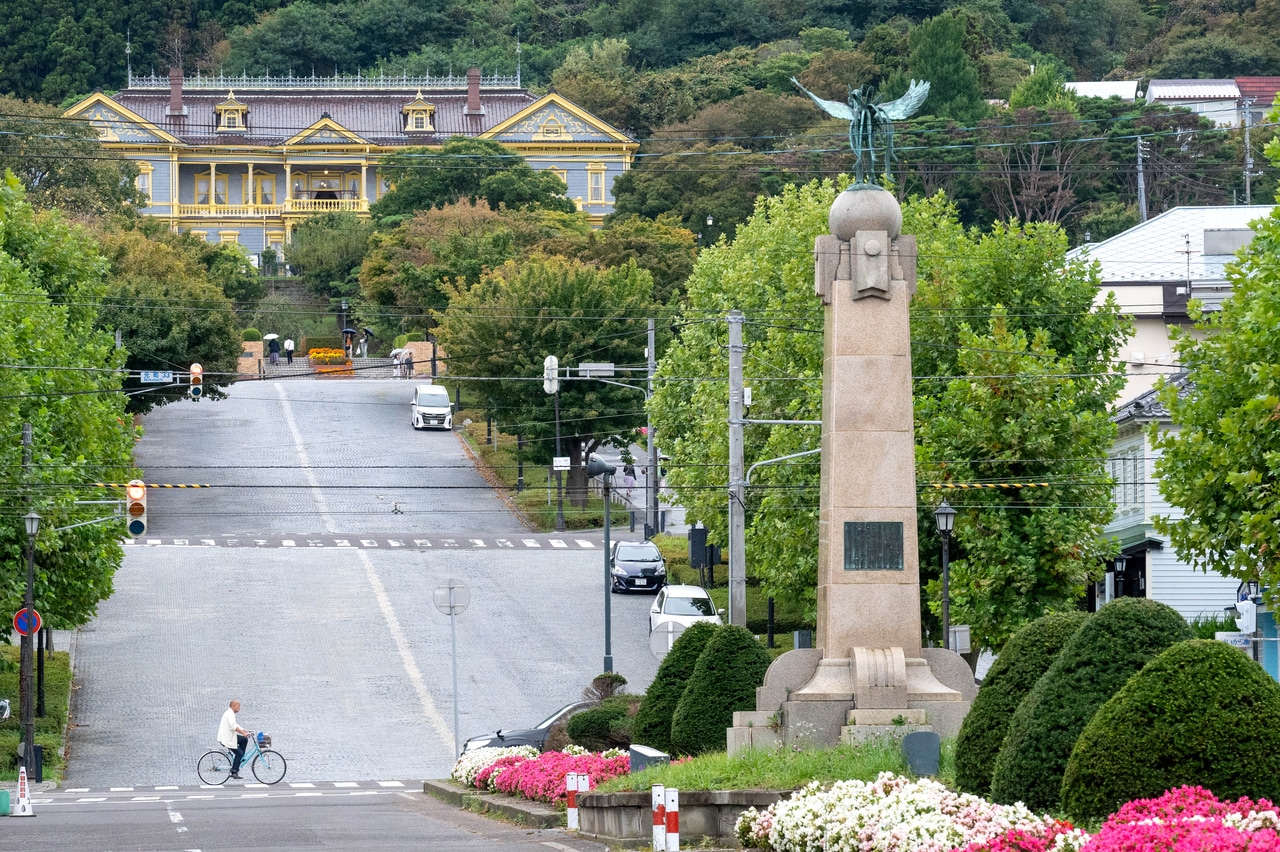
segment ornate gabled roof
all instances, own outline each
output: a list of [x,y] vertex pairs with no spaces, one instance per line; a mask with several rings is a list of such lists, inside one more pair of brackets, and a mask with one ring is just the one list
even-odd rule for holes
[[[1118,408],[1111,419],[1118,425],[1133,421],[1149,421],[1169,418],[1169,413],[1160,398],[1160,389],[1154,388],[1141,394]],[[1187,372],[1181,372],[1167,379],[1168,384],[1177,388],[1178,399],[1183,399],[1194,390],[1194,386],[1190,381]]]

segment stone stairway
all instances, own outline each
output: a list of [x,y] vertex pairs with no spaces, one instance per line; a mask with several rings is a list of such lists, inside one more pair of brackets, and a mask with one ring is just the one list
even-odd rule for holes
[[[287,364],[282,356],[278,364],[273,366],[263,359],[263,377],[267,379],[300,379],[315,376],[314,371],[307,358],[295,355],[293,364]],[[353,377],[361,379],[394,379],[392,358],[358,357],[352,360]],[[419,377],[423,374],[418,370],[414,370]]]

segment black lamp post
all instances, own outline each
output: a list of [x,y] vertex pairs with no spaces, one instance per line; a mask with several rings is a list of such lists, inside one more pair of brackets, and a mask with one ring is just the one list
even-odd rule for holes
[[[29,768],[33,766],[34,750],[34,706],[33,655],[34,633],[29,631],[21,640],[20,659],[20,668],[22,708],[21,712],[23,729],[24,746],[22,756],[23,765]],[[28,614],[29,623],[34,612],[34,546],[42,517],[33,511],[28,513],[24,518],[28,539],[27,560],[28,566],[26,596],[24,606]]]
[[942,600],[942,627],[944,643],[943,647],[950,650],[949,587],[949,542],[954,526],[955,517],[958,513],[944,500],[935,511],[935,519],[942,541],[942,581],[943,585]]
[[612,477],[617,468],[597,458],[592,457],[588,461],[586,472],[588,477],[602,476],[604,500],[604,630],[605,636],[603,666],[603,672],[613,672],[613,657],[611,651],[611,556],[610,549],[611,513],[611,491]]

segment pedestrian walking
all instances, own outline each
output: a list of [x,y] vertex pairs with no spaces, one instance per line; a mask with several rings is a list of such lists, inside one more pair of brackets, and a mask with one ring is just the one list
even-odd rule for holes
[[269,363],[272,365],[277,365],[279,360],[279,355],[281,347],[278,338],[273,337],[268,343],[269,359]]
[[636,484],[636,473],[634,465],[630,464],[625,464],[623,470],[623,483],[627,500],[630,501],[633,490]]
[[414,363],[412,350],[406,350],[403,356],[403,365],[405,377],[410,378],[414,378]]
[[293,363],[293,359],[295,348],[294,342],[290,337],[284,341],[284,350],[286,358],[286,363],[290,365]]

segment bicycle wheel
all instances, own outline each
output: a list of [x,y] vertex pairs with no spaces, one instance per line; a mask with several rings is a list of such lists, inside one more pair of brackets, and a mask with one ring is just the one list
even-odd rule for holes
[[275,784],[282,780],[285,774],[287,765],[284,757],[271,749],[264,749],[254,759],[251,767],[254,776],[259,782],[270,785]]
[[225,751],[211,750],[202,755],[197,764],[197,772],[202,782],[208,785],[223,785],[230,776],[231,766],[231,759]]

